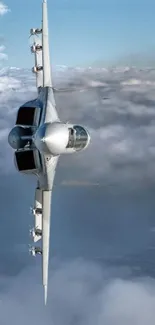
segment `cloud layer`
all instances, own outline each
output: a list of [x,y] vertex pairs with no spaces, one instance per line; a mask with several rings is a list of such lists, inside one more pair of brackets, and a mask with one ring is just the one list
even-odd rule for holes
[[[7,135],[15,120],[15,116],[18,108],[23,102],[36,97],[35,81],[29,70],[13,68],[0,69],[0,192],[1,216],[0,239],[0,323],[9,323],[13,318],[16,324],[27,324],[30,320],[42,324],[66,325],[71,324],[85,325],[89,324],[106,325],[153,325],[155,320],[154,306],[155,302],[154,263],[154,249],[155,245],[154,232],[155,227],[154,210],[154,178],[155,174],[154,161],[154,119],[155,115],[154,104],[155,97],[154,93],[155,73],[153,69],[140,70],[136,69],[91,69],[87,70],[77,69],[54,70],[54,87],[61,87],[70,88],[71,92],[58,93],[56,97],[57,105],[61,119],[75,123],[81,123],[87,126],[92,136],[92,141],[89,149],[82,153],[75,156],[61,158],[58,166],[52,204],[51,252],[50,276],[48,305],[44,309],[41,281],[40,259],[33,260],[28,255],[29,227],[33,222],[32,217],[29,213],[29,207],[33,202],[35,182],[31,179],[18,174],[14,168],[12,152],[7,143]],[[88,184],[96,182],[100,186],[72,187],[63,187],[59,186],[62,181],[84,181]]]
[[[29,270],[21,275],[12,282],[7,284],[7,288],[1,296],[3,298],[0,305],[1,316],[0,317],[2,323],[10,323],[10,316],[16,324],[21,324],[26,325],[31,317],[31,322],[36,322],[39,324],[53,324],[57,325],[78,324],[82,325],[87,324],[93,325],[95,323],[99,325],[105,324],[108,325],[148,325],[153,325],[155,317],[154,305],[155,303],[155,285],[154,281],[142,280],[127,280],[112,278],[108,269],[105,271],[98,266],[89,262],[85,262],[80,260],[70,263],[62,264],[54,270],[50,282],[49,290],[50,294],[48,304],[46,308],[42,306],[41,295],[42,291],[38,283],[37,269]],[[31,292],[29,289],[31,286]]]

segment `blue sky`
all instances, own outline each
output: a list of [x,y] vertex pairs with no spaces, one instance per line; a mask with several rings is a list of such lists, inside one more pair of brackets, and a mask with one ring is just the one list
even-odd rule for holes
[[[149,53],[155,54],[155,1],[133,0],[77,0],[48,0],[49,18],[50,45],[52,64],[81,65],[90,65],[94,62],[111,62],[115,62],[136,53]],[[6,0],[5,3],[9,7],[11,11],[0,18],[0,28],[1,34],[4,38],[3,43],[8,48],[6,49],[9,59],[8,64],[11,66],[28,67],[33,65],[33,59],[29,50],[29,29],[32,27],[39,27],[41,19],[41,0]]]

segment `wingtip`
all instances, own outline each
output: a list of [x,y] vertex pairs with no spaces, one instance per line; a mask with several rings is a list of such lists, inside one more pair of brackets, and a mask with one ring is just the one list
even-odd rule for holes
[[47,285],[44,285],[44,303],[46,307],[47,301]]

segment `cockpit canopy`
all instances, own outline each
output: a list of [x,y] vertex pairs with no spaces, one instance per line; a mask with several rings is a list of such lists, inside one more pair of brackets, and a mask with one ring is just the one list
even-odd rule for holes
[[89,136],[87,132],[84,127],[83,127],[79,125],[73,125],[73,127],[70,127],[69,130],[69,140],[66,148],[69,149],[76,149],[74,150],[79,151],[85,148],[87,145],[89,141]]

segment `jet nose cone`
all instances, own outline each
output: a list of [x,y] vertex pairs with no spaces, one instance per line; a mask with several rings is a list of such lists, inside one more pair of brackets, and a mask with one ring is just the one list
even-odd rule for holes
[[58,155],[64,152],[68,143],[69,137],[69,131],[66,125],[59,122],[54,122],[56,123],[46,123],[39,127],[37,131],[34,136],[33,140],[35,145],[39,151],[48,154],[54,155]]

